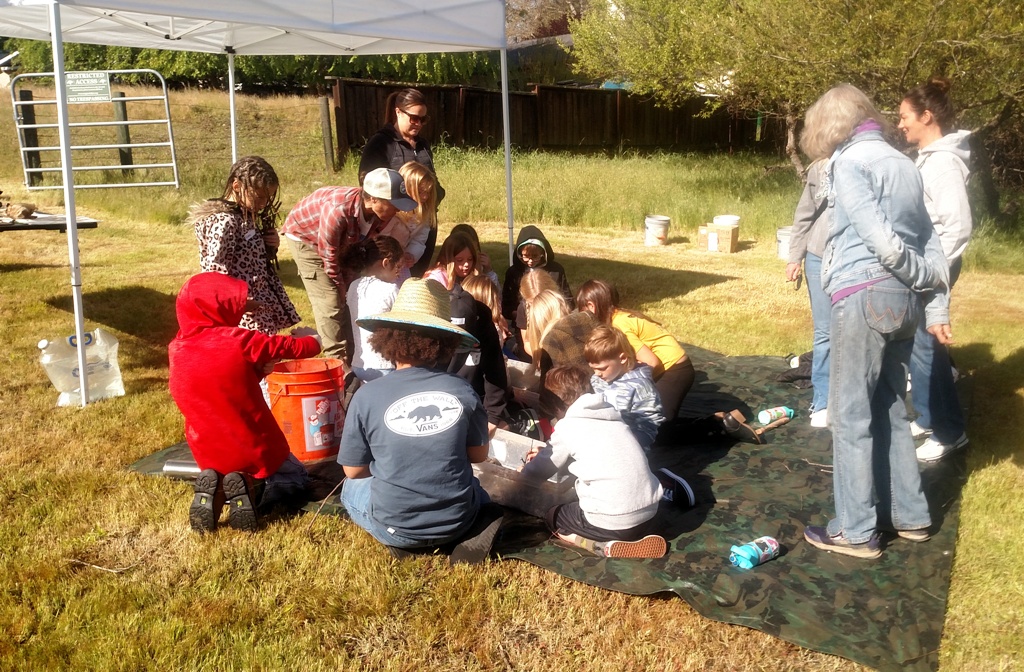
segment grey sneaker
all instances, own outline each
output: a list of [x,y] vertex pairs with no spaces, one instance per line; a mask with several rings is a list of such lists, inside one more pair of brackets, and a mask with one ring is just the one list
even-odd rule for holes
[[817,526],[806,526],[804,532],[804,537],[806,541],[817,548],[850,556],[867,559],[879,558],[881,554],[877,532],[873,533],[867,542],[859,543],[850,543],[842,534],[834,536],[830,535],[825,527]]
[[918,543],[929,541],[931,535],[927,528],[921,528],[923,529],[907,530],[896,530],[896,534],[901,538]]
[[916,449],[917,459],[924,462],[933,462],[941,460],[944,456],[950,453],[963,448],[968,444],[968,439],[965,434],[961,434],[961,436],[952,443],[943,443],[937,440],[934,436],[930,436]]

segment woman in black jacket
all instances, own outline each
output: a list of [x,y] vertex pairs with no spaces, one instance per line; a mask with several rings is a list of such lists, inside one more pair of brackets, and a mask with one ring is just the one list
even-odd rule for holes
[[[368,172],[381,167],[398,170],[407,162],[414,161],[426,166],[436,176],[430,144],[419,135],[428,120],[428,111],[424,95],[418,89],[406,88],[389,95],[385,107],[385,125],[369,139],[363,149],[358,172],[360,183]],[[437,231],[435,226],[428,234],[425,251],[420,259],[410,270],[412,277],[420,277],[429,265],[436,243]],[[438,180],[437,185],[437,205],[443,200],[445,192]]]

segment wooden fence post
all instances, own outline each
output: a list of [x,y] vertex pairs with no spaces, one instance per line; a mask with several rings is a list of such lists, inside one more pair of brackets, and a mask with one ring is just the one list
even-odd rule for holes
[[461,147],[465,146],[465,106],[466,92],[465,87],[460,86],[458,92],[456,111],[456,124],[454,141],[456,146]]
[[535,98],[536,124],[537,149],[543,148],[544,142],[543,126],[542,101],[540,93],[541,88],[539,84],[535,84],[533,90]]
[[[19,106],[18,111],[22,125],[36,125],[36,118],[33,104]],[[39,147],[37,128],[22,128],[22,147]],[[39,151],[27,151],[24,160],[27,168],[41,168],[41,163]],[[32,103],[33,99],[32,90],[24,89],[18,92],[19,101]],[[34,186],[42,182],[42,174],[37,172],[29,172],[28,177],[29,186]]]
[[334,113],[335,129],[337,140],[337,163],[339,168],[343,167],[349,153],[350,145],[347,130],[347,119],[343,104],[342,80],[336,77],[332,86],[332,93]]
[[[112,95],[112,102],[114,106],[114,117],[116,122],[126,122],[128,119],[126,102],[122,99],[126,96],[124,92],[114,92]],[[116,125],[116,130],[117,144],[130,145],[131,141],[129,127],[126,125]],[[120,163],[123,166],[129,166],[133,165],[133,160],[132,149],[129,147],[118,148]],[[123,168],[121,173],[125,176],[130,176],[134,171],[129,168]]]
[[330,102],[326,96],[319,97],[321,123],[323,139],[323,144],[326,168],[331,172],[336,172],[334,158],[334,150],[331,126],[330,113]]

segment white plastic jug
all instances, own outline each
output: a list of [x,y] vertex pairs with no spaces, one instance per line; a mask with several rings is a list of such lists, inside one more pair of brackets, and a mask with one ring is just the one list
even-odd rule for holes
[[[114,336],[98,328],[84,334],[89,401],[124,395],[125,391],[117,360],[118,339]],[[76,336],[72,335],[58,340],[40,340],[38,346],[41,351],[40,361],[52,383],[60,391],[57,406],[80,405],[80,383]]]

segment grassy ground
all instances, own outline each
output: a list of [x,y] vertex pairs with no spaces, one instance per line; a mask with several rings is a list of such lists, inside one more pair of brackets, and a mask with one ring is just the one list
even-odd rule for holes
[[[129,394],[82,409],[54,409],[56,395],[36,361],[35,341],[73,332],[65,237],[54,232],[4,233],[0,238],[0,342],[4,343],[0,381],[0,592],[0,668],[5,669],[497,669],[758,669],[851,670],[855,664],[802,649],[749,629],[713,623],[697,615],[681,599],[635,598],[584,586],[516,561],[453,569],[431,558],[396,564],[365,534],[339,518],[276,520],[254,538],[226,530],[206,539],[191,535],[186,524],[187,485],[125,473],[124,465],[182,438],[181,420],[166,390],[166,345],[176,330],[172,304],[177,288],[198,266],[192,232],[178,225],[190,201],[218,194],[229,163],[225,98],[217,93],[172,94],[183,188],[80,191],[79,209],[104,221],[80,237],[87,325],[107,328],[121,339],[120,362]],[[682,340],[731,354],[782,354],[810,349],[810,320],[805,295],[783,282],[782,265],[775,257],[774,230],[788,221],[800,187],[769,158],[672,156],[603,158],[524,154],[515,156],[516,213],[520,223],[541,223],[574,282],[601,276],[619,284],[625,302],[661,318]],[[973,246],[953,304],[957,363],[976,377],[967,484],[941,655],[943,670],[999,670],[1024,666],[1024,573],[1018,560],[1024,510],[1024,464],[1016,429],[1024,420],[1024,299],[1019,298],[1021,245],[984,230]],[[322,183],[353,183],[352,161],[339,176],[323,172],[315,100],[276,98],[241,101],[241,152],[265,154],[281,173],[285,206]],[[457,221],[473,221],[494,261],[505,258],[501,158],[495,154],[441,150],[436,160],[450,195],[442,209],[442,233]],[[25,194],[21,184],[9,103],[0,95],[0,190],[57,209],[59,194]],[[726,210],[743,216],[740,253],[712,256],[693,249],[697,225]],[[669,247],[643,247],[642,217],[651,211],[673,216]],[[288,258],[281,273],[302,316],[312,313]]]

